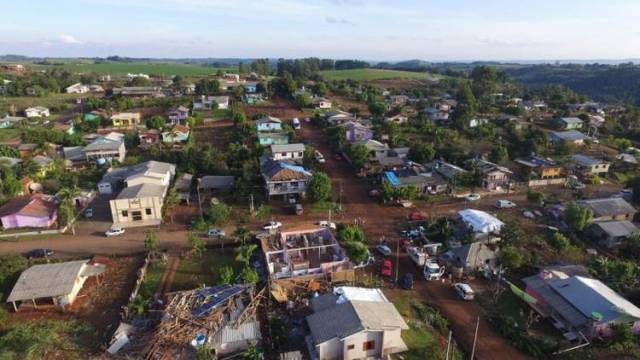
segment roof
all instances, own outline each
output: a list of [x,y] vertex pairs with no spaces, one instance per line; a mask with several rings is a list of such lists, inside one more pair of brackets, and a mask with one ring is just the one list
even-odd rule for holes
[[273,181],[285,181],[289,180],[302,179],[311,176],[311,173],[304,168],[305,167],[290,164],[280,161],[276,161],[268,159],[261,166],[261,172],[264,177],[268,180]]
[[144,162],[136,165],[120,168],[111,168],[103,177],[102,182],[114,182],[137,177],[145,176],[157,178],[163,177],[168,173],[175,174],[175,164],[156,161],[151,160],[151,161]]
[[184,173],[182,176],[175,181],[174,188],[178,191],[190,191],[192,182],[193,176],[192,174]]
[[116,199],[129,199],[149,197],[162,197],[165,193],[167,187],[163,185],[152,184],[144,183],[124,188],[119,194]]
[[615,220],[616,221],[605,221],[597,222],[593,223],[593,226],[597,226],[608,235],[612,237],[626,237],[636,233],[640,232],[637,226],[631,222],[627,220],[623,220],[619,221]]
[[408,329],[407,325],[393,304],[389,302],[352,300],[344,303],[338,304],[311,315],[306,318],[308,324],[315,344],[319,344],[336,337],[341,339],[364,330],[370,330],[379,331],[401,329]]
[[573,157],[575,162],[581,165],[586,166],[590,166],[602,164],[607,162],[597,159],[596,159],[590,156],[582,154],[575,154]]
[[555,132],[551,132],[550,135],[553,139],[554,138],[562,140],[571,141],[584,140],[589,138],[589,137],[582,133],[576,130],[569,130],[567,131]]
[[42,167],[46,166],[50,164],[54,161],[53,159],[47,156],[39,155],[35,156],[31,159],[39,166]]
[[483,211],[472,209],[465,209],[458,212],[458,214],[461,218],[464,223],[468,226],[475,232],[489,233],[492,232],[499,232],[504,224],[504,223],[495,217]]
[[12,215],[18,215],[32,217],[49,217],[56,211],[57,207],[54,203],[46,200],[40,194],[35,194],[33,195],[27,195],[14,198],[10,200],[0,208],[0,217]]
[[477,241],[451,250],[451,253],[455,256],[455,260],[460,263],[458,265],[464,267],[470,262],[472,267],[485,264],[485,260],[492,259],[496,259],[496,253],[480,241]]
[[124,142],[124,135],[119,133],[113,132],[105,136],[99,136],[85,147],[84,151],[115,150],[118,150]]
[[563,117],[559,118],[559,121],[563,122],[566,124],[582,124],[583,122],[584,121],[579,118],[575,117]]
[[603,198],[599,199],[580,200],[575,203],[590,208],[594,213],[595,217],[610,216],[624,214],[636,213],[636,209],[625,200],[622,198]]
[[371,139],[368,140],[356,141],[351,144],[354,146],[362,145],[364,146],[370,151],[380,151],[389,150],[389,148],[387,145],[375,140]]
[[559,166],[552,160],[550,159],[546,159],[539,157],[535,156],[531,156],[526,158],[519,158],[514,161],[528,167],[535,168],[542,167],[540,168],[555,167]]
[[234,176],[204,176],[199,179],[198,187],[202,189],[218,189],[231,188],[234,184]]
[[271,123],[279,123],[283,122],[279,119],[271,116],[266,116],[256,120],[256,124]]
[[305,145],[301,143],[294,143],[296,144],[292,144],[280,145],[274,144],[270,146],[271,150],[272,153],[289,152],[304,152],[305,148]]
[[105,266],[100,264],[92,265],[87,264],[88,260],[80,260],[69,262],[35,265],[22,272],[6,302],[61,296],[71,293],[76,280],[80,276],[92,276],[103,272]]

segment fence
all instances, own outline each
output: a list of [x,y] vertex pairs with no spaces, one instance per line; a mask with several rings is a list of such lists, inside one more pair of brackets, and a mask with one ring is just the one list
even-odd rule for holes
[[128,320],[129,316],[129,305],[133,302],[137,295],[146,275],[147,269],[151,260],[150,258],[151,254],[148,253],[145,259],[143,264],[140,268],[137,273],[137,277],[134,288],[130,295],[128,300],[127,305],[123,306],[122,319],[120,320],[124,321]]
[[565,184],[567,180],[566,178],[558,178],[554,179],[550,179],[530,180],[528,181],[527,186],[532,187],[541,186],[554,185],[558,185]]

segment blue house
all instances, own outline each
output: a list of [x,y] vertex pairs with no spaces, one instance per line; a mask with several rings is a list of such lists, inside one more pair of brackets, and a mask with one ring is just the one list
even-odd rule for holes
[[245,92],[250,93],[256,93],[257,91],[257,82],[247,82],[244,84]]
[[277,118],[269,116],[256,120],[256,127],[258,132],[273,132],[282,131],[282,121]]

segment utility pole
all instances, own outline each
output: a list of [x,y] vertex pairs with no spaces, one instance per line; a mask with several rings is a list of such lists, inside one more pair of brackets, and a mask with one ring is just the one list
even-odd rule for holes
[[452,332],[450,329],[449,331],[447,344],[446,355],[446,360],[449,360],[450,346],[451,344]]
[[399,253],[400,243],[400,239],[398,239],[396,245],[396,261],[395,278],[395,282],[397,285],[398,281],[399,265]]
[[202,179],[198,179],[197,190],[198,201],[200,216],[202,219],[203,215],[202,204],[201,200],[200,189],[200,180]]
[[249,203],[250,208],[250,212],[253,216],[254,212],[254,201],[253,194],[250,194],[250,205]]
[[474,338],[471,356],[470,360],[473,360],[475,355],[475,352],[477,341],[479,327],[480,317],[478,316],[476,325]]

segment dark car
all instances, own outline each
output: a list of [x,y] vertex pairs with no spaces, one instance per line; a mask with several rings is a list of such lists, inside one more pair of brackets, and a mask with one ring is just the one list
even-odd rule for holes
[[410,273],[406,273],[401,280],[400,285],[403,289],[408,290],[414,289],[413,288],[414,282],[413,275]]
[[33,249],[23,254],[25,257],[30,259],[33,258],[38,258],[49,257],[54,255],[54,251],[50,249],[40,248],[36,248],[38,249]]

